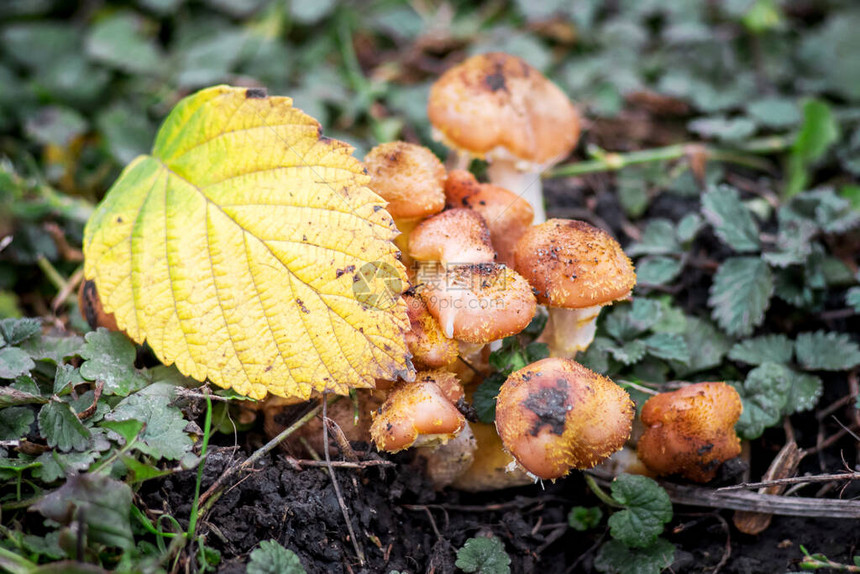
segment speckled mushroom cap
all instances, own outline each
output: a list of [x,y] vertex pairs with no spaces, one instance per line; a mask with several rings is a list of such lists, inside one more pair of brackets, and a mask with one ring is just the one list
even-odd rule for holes
[[612,381],[569,359],[548,358],[534,363],[511,374],[502,386],[497,399],[495,426],[505,447],[523,468],[539,478],[554,479],[566,475],[571,468],[583,469],[593,467],[621,448],[630,436],[634,414],[634,406],[627,393]]
[[517,241],[530,226],[534,217],[534,210],[527,200],[502,187],[486,183],[480,183],[470,172],[463,170],[453,170],[448,175],[445,186],[446,208],[467,208],[475,211],[482,216],[489,230],[491,242],[498,255],[499,261],[511,266],[513,265],[513,250]]
[[380,450],[395,452],[414,446],[423,446],[436,443],[445,442],[456,435],[464,426],[465,418],[451,402],[429,372],[418,373],[415,382],[399,382],[391,390],[383,405],[376,411],[370,430],[373,441]]
[[419,145],[401,141],[379,144],[369,151],[364,160],[368,173],[372,179],[368,186],[388,202],[387,211],[396,219],[420,219],[442,211],[445,203],[444,188],[446,173],[444,166],[431,150]]
[[430,312],[437,320],[446,336],[468,343],[485,344],[521,332],[532,320],[536,311],[536,302],[530,286],[520,275],[503,265],[491,263],[463,266],[449,266],[437,280],[430,279],[421,285],[421,294]]
[[497,256],[491,241],[489,231],[483,219],[477,212],[463,208],[446,210],[423,221],[409,234],[409,255],[417,261],[438,261],[443,263],[472,264],[493,262]]
[[534,288],[538,302],[554,307],[581,308],[607,304],[627,296],[635,285],[636,277],[633,265],[616,240],[607,233],[582,221],[557,219],[551,219],[526,231],[515,246],[515,268]]
[[412,362],[418,368],[426,368],[431,369],[447,366],[458,358],[459,349],[457,341],[446,337],[436,319],[430,313],[424,301],[420,296],[407,293],[402,296],[407,305],[407,312],[410,322],[410,329],[405,335],[406,340],[409,351],[412,355]]
[[554,84],[520,58],[502,53],[488,53],[472,57],[445,72],[432,86],[428,106],[429,119],[446,144],[479,157],[519,160],[540,166],[558,162],[571,152],[579,137],[579,117],[568,97]]
[[637,445],[637,454],[647,467],[660,475],[679,474],[687,479],[699,482],[707,482],[713,478],[722,463],[739,455],[741,451],[740,441],[733,429],[742,412],[742,403],[736,389],[722,382],[707,382],[694,384],[672,392],[662,393],[651,398],[643,406],[641,417],[645,430]]

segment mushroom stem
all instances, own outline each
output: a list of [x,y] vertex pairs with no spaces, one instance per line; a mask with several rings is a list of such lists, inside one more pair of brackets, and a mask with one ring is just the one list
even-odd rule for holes
[[550,356],[561,358],[574,358],[577,352],[585,351],[594,339],[596,328],[596,321],[602,307],[601,304],[579,309],[570,309],[550,307],[548,311],[548,321],[541,339],[548,343]]
[[534,211],[533,225],[537,225],[546,221],[546,215],[540,173],[535,171],[522,171],[518,169],[515,161],[495,159],[488,166],[487,171],[490,183],[508,189],[529,202]]

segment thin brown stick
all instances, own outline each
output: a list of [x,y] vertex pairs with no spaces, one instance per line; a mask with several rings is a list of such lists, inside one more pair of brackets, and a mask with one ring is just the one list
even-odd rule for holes
[[365,557],[361,546],[355,534],[348,509],[342,496],[330,458],[328,435],[328,425],[325,423],[327,419],[327,397],[325,397],[322,403],[323,431],[323,439],[325,459],[326,466],[333,486],[334,491],[346,523],[347,529],[359,562],[362,567],[365,565]]
[[295,459],[291,457],[287,457],[288,463],[294,466],[297,470],[303,467],[323,467],[330,466],[336,468],[362,469],[370,467],[383,466],[397,466],[392,461],[384,460],[370,460],[354,462],[348,461],[332,461],[328,462],[320,460],[300,459]]
[[778,479],[752,483],[743,483],[736,485],[718,488],[714,492],[724,492],[758,488],[779,485],[789,485],[806,483],[832,482],[845,480],[849,481],[860,480],[860,472],[848,472],[828,475],[818,475]]

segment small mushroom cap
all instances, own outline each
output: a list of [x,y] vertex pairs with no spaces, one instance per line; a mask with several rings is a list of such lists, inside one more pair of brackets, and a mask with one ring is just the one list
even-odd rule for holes
[[443,188],[446,176],[446,170],[441,162],[429,149],[419,145],[400,141],[379,144],[367,154],[364,161],[368,172],[372,179],[369,187],[388,202],[387,211],[396,219],[421,219],[442,211],[445,201]]
[[432,124],[449,146],[480,157],[516,159],[533,164],[548,165],[563,159],[576,145],[580,131],[578,114],[567,96],[554,84],[520,58],[502,53],[488,53],[472,57],[445,72],[431,88],[427,114]]
[[520,275],[503,265],[491,263],[473,265],[451,266],[441,271],[439,279],[424,279],[421,285],[421,295],[427,304],[429,311],[437,320],[447,337],[468,343],[483,344],[521,332],[529,324],[536,311],[536,302],[530,286]]
[[410,322],[410,329],[405,335],[408,348],[412,356],[412,362],[418,368],[438,368],[448,365],[457,359],[459,348],[456,340],[446,337],[435,317],[431,314],[422,298],[418,295],[403,294],[403,298],[407,305],[407,312]]
[[544,223],[532,227],[520,238],[515,247],[515,268],[535,289],[538,302],[552,307],[581,308],[607,304],[627,296],[635,285],[636,277],[633,265],[616,240],[607,233],[582,221],[558,219],[550,219]]
[[107,313],[103,308],[96,287],[95,282],[91,280],[83,280],[78,291],[78,300],[80,313],[92,329],[103,327],[111,331],[120,331],[113,313]]
[[661,475],[677,474],[697,482],[708,482],[714,478],[719,467],[722,463],[739,455],[741,451],[740,441],[733,428],[742,413],[742,404],[736,389],[720,381],[693,384],[672,392],[662,393],[651,398],[644,404],[641,415],[645,430],[637,445],[637,453],[648,468]]
[[409,235],[409,255],[414,259],[421,261],[439,261],[443,263],[468,264],[494,262],[496,255],[490,239],[490,233],[482,217],[471,209],[460,208],[446,211],[430,217],[419,224]]
[[496,416],[496,427],[505,447],[524,468],[539,478],[554,479],[566,475],[572,468],[583,469],[593,467],[621,448],[630,435],[634,416],[634,406],[627,393],[612,381],[569,359],[548,358],[534,363],[511,374],[502,386],[497,399]]
[[416,382],[399,382],[391,389],[385,402],[377,411],[370,430],[372,438],[378,449],[390,452],[396,452],[414,446],[426,446],[430,444],[443,443],[458,434],[465,423],[465,418],[450,401],[436,382],[427,378],[427,373],[418,373]]
[[513,267],[514,262],[513,253],[515,244],[530,226],[534,217],[534,210],[526,200],[505,188],[490,184],[481,184],[470,172],[463,170],[454,170],[449,173],[445,185],[446,205],[447,209],[458,208],[467,208],[475,211],[482,216],[489,230],[492,245],[497,253],[499,261]]

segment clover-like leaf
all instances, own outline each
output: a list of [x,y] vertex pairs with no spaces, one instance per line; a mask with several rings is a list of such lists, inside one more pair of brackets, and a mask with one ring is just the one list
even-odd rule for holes
[[174,396],[174,387],[164,383],[154,383],[143,390],[123,399],[105,419],[111,421],[137,420],[145,424],[144,429],[135,445],[136,449],[152,457],[177,460],[190,450],[193,445],[191,438],[184,432],[187,423],[178,407],[169,406]]
[[0,347],[4,344],[17,346],[22,342],[32,337],[41,331],[41,320],[34,318],[15,319],[10,318],[0,320]]
[[274,540],[260,541],[260,546],[251,552],[246,574],[304,574],[306,571],[296,553],[284,547]]
[[465,572],[481,574],[509,574],[511,559],[505,551],[503,543],[493,535],[492,537],[474,537],[469,539],[457,553],[456,566]]
[[757,257],[734,257],[725,261],[716,272],[710,292],[709,303],[713,308],[712,316],[724,331],[732,335],[748,335],[763,321],[765,312],[769,305],[774,288],[773,276],[766,263]]
[[798,361],[804,368],[816,370],[845,370],[850,369],[860,364],[860,347],[848,334],[831,332],[818,331],[813,333],[803,333],[797,336],[796,349]]
[[682,269],[682,264],[680,260],[671,257],[661,256],[645,257],[638,262],[636,270],[638,283],[646,285],[663,285],[675,279]]
[[735,429],[742,438],[751,440],[760,436],[765,429],[778,423],[788,403],[796,373],[787,367],[776,363],[765,362],[748,373],[743,384],[733,384],[741,397],[743,405],[742,413]]
[[0,440],[17,440],[26,435],[31,425],[35,420],[35,416],[31,408],[14,406],[0,409]]
[[13,379],[19,376],[26,374],[35,367],[35,363],[26,352],[16,347],[4,347],[0,349],[0,379]]
[[367,187],[369,178],[347,144],[321,137],[320,123],[293,107],[289,97],[267,97],[263,90],[219,86],[202,91],[179,102],[161,127],[151,155],[139,157],[127,167],[85,227],[85,275],[96,282],[105,310],[114,313],[119,326],[138,344],[146,340],[162,363],[175,364],[181,373],[260,399],[267,394],[308,397],[314,389],[345,393],[352,387],[373,387],[375,378],[394,379],[412,374],[403,333],[409,324],[399,289],[407,283],[403,266],[396,259],[397,249],[391,241],[397,231],[380,198]]
[[110,332],[101,328],[97,331],[88,333],[85,338],[86,343],[80,354],[86,360],[81,366],[79,375],[88,380],[94,381],[98,380],[104,383],[104,393],[125,396],[149,384],[149,379],[134,367],[136,352],[133,345],[122,333]]
[[616,540],[611,540],[602,546],[594,561],[594,566],[597,571],[609,574],[658,574],[671,565],[674,560],[675,545],[659,537],[654,543],[646,548],[630,548]]
[[40,431],[50,447],[65,451],[73,450],[82,451],[91,446],[91,433],[80,421],[68,403],[57,401],[51,401],[42,407],[38,415]]
[[612,537],[630,547],[643,548],[652,544],[663,530],[664,526],[672,517],[672,506],[668,494],[652,479],[639,475],[621,474],[611,484],[612,497],[618,502],[625,506],[625,509],[614,513],[608,520]]

